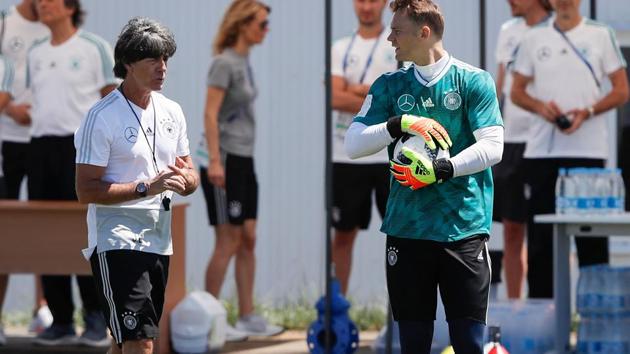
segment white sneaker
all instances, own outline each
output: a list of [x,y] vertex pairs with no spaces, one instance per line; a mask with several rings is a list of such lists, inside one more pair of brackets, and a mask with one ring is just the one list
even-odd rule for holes
[[7,340],[5,335],[4,332],[3,327],[0,326],[0,346],[2,346],[6,345]]
[[37,311],[35,315],[32,319],[27,330],[31,333],[39,334],[43,332],[47,328],[51,326],[53,321],[53,317],[48,306],[41,306]]
[[236,329],[242,332],[244,332],[251,336],[264,336],[264,337],[277,335],[283,332],[284,328],[279,326],[273,325],[268,323],[266,319],[259,315],[255,314],[251,314],[240,318],[236,324]]
[[227,324],[225,332],[226,336],[226,341],[229,342],[239,342],[244,341],[248,339],[248,335],[247,334],[243,332],[238,330],[232,326],[228,324]]

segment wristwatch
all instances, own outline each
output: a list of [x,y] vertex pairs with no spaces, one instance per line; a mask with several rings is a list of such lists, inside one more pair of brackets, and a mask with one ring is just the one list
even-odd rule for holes
[[587,118],[590,118],[594,116],[595,114],[594,106],[589,106],[587,109],[587,110],[589,114]]
[[138,182],[140,183],[136,184],[135,189],[136,194],[141,197],[146,197],[148,192],[148,185],[144,182]]

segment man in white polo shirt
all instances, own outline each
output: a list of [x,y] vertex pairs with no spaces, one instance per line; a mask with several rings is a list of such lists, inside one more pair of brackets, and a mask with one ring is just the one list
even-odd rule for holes
[[[555,213],[555,184],[559,167],[603,167],[608,155],[607,123],[602,114],[626,102],[629,96],[628,83],[625,71],[626,63],[621,54],[614,32],[608,26],[582,17],[579,11],[581,0],[550,0],[557,16],[549,24],[535,27],[528,31],[522,41],[514,66],[514,79],[511,94],[514,103],[535,114],[531,122],[524,155],[526,160],[526,182],[530,188],[528,232],[528,274],[529,296],[533,298],[553,298],[552,266],[553,262],[552,226],[533,223],[533,215]],[[576,242],[580,266],[608,263],[609,258],[607,238],[577,238]],[[604,79],[609,79],[612,87],[609,92],[604,92],[601,87]]]
[[[498,38],[496,52],[496,59],[499,65],[496,83],[498,97],[502,105],[502,114],[505,126],[503,160],[492,169],[495,186],[493,219],[502,223],[504,235],[503,261],[507,294],[508,298],[520,298],[524,283],[527,266],[527,255],[525,245],[525,231],[527,216],[525,193],[525,169],[523,158],[531,113],[515,105],[509,97],[511,87],[513,66],[520,42],[527,30],[533,26],[542,25],[544,21],[550,20],[551,7],[547,0],[508,0],[514,18],[507,21],[501,27]],[[493,280],[500,279],[500,264],[493,263]],[[491,250],[491,257],[496,253]]]
[[382,218],[385,211],[389,190],[389,172],[388,159],[386,151],[357,160],[350,160],[344,149],[344,140],[345,134],[355,115],[359,111],[371,84],[383,73],[397,70],[394,48],[387,41],[388,32],[382,24],[383,11],[388,2],[387,0],[353,0],[354,9],[360,26],[353,35],[336,40],[332,48],[332,106],[336,111],[332,134],[333,186],[333,202],[332,219],[335,230],[332,252],[336,275],[340,282],[343,294],[347,292],[351,270],[353,246],[359,229],[368,229],[372,210],[372,194],[375,195],[376,204]]
[[119,88],[94,105],[76,133],[75,144],[77,151],[77,194],[81,202],[88,203],[88,248],[84,250],[84,256],[90,260],[98,289],[101,307],[115,342],[109,353],[153,353],[153,341],[158,337],[169,265],[169,257],[172,253],[170,199],[173,192],[188,196],[198,187],[199,179],[191,160],[184,114],[179,104],[156,92],[161,90],[166,78],[167,62],[176,52],[176,44],[172,34],[167,28],[153,20],[135,17],[123,28],[115,47],[115,75],[124,80]]
[[[28,182],[29,200],[76,200],[75,187],[75,152],[73,136],[91,106],[115,88],[116,79],[113,74],[113,63],[111,49],[107,42],[95,35],[79,29],[84,15],[79,0],[38,0],[37,9],[40,19],[51,31],[51,37],[35,44],[29,51],[27,69],[27,84],[31,88],[33,98],[31,112],[31,154]],[[76,342],[73,320],[74,306],[72,300],[70,276],[42,276],[43,291],[53,316],[53,325],[36,337],[36,343],[43,345],[58,345]],[[89,276],[77,276],[83,304],[86,328],[79,340],[82,344],[94,346],[105,346],[109,344],[104,320],[100,312],[93,278]]]
[[[27,175],[29,159],[29,140],[31,96],[30,91],[26,87],[26,59],[29,48],[37,41],[47,37],[50,33],[47,27],[39,22],[34,0],[22,0],[19,4],[12,6],[0,14],[0,51],[4,57],[12,61],[15,71],[12,89],[13,97],[0,116],[0,136],[2,156],[2,164],[1,168],[4,173],[7,199],[18,199],[21,185]],[[41,286],[40,277],[36,275],[35,280],[36,288],[35,311],[29,330],[37,332],[50,325],[50,314],[43,297]],[[0,289],[3,283],[8,281],[8,276],[0,275]],[[3,291],[0,290],[0,299]]]
[[30,120],[30,92],[26,87],[26,59],[29,48],[37,41],[49,36],[50,32],[46,26],[39,22],[37,14],[33,0],[23,0],[20,4],[11,7],[2,13],[2,31],[0,35],[0,51],[5,57],[13,62],[15,73],[12,90],[13,94],[13,99],[5,109],[0,119],[0,139],[2,143],[2,165],[5,175],[8,199],[18,199],[21,184],[27,173],[28,151]]

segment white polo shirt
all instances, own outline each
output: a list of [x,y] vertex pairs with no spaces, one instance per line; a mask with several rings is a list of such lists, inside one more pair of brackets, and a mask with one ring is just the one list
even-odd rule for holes
[[[382,74],[397,70],[397,62],[395,58],[395,50],[387,40],[390,30],[385,28],[378,38],[365,39],[356,33],[352,36],[342,38],[334,42],[331,52],[331,75],[343,77],[350,84],[361,84],[370,85]],[[345,152],[344,143],[345,134],[353,119],[356,112],[352,113],[335,111],[333,116],[332,133],[332,161],[338,163],[366,164],[371,163],[386,163],[389,161],[386,149],[376,154],[354,160],[350,159]]]
[[[12,87],[13,99],[12,104],[31,103],[31,93],[26,87],[26,61],[28,50],[36,41],[41,40],[49,36],[50,31],[46,26],[37,21],[30,21],[26,19],[13,6],[6,11],[4,22],[4,32],[1,47],[2,54],[13,62],[15,73]],[[21,143],[27,143],[30,139],[29,133],[30,127],[17,124],[14,120],[3,114],[0,118],[0,140]]]
[[[179,104],[156,92],[151,93],[152,103],[143,109],[126,100],[119,90],[114,90],[90,109],[75,135],[76,163],[105,167],[104,181],[115,183],[130,183],[155,177],[159,171],[169,170],[167,165],[174,164],[177,156],[181,157],[190,155],[185,116]],[[88,248],[82,251],[88,260],[96,246],[99,252],[110,250],[126,249],[166,255],[172,254],[172,244],[170,230],[171,212],[163,210],[160,194],[113,205],[89,204],[87,217],[88,231]],[[155,152],[157,171],[154,166],[152,148]],[[140,119],[141,126],[133,113]]]
[[[515,64],[515,71],[534,79],[530,84],[532,96],[546,102],[553,100],[564,113],[570,110],[588,108],[600,100],[605,94],[597,85],[589,68],[551,23],[549,25],[534,27],[527,32],[522,40]],[[528,158],[583,158],[606,159],[608,155],[607,121],[601,116],[592,117],[584,122],[578,130],[568,135],[563,133],[553,124],[538,116],[531,120],[530,131],[524,156]],[[584,18],[579,25],[565,34],[590,63],[597,79],[601,83],[610,74],[627,65],[622,56],[613,30],[606,25]]]
[[52,136],[68,136],[74,134],[88,111],[101,97],[100,90],[106,86],[117,82],[113,74],[113,55],[110,45],[100,37],[80,29],[71,38],[59,45],[53,46],[48,39],[36,43],[28,53],[27,84],[31,89],[33,94],[33,105],[31,111],[32,124],[31,131],[31,137]]
[[501,91],[504,97],[503,102],[502,113],[504,124],[504,141],[507,143],[526,143],[528,128],[533,115],[532,113],[515,105],[510,98],[510,92],[513,80],[513,66],[517,50],[524,34],[530,28],[522,17],[518,17],[507,21],[502,25],[499,33],[495,55],[497,63],[503,64],[505,71],[504,82]]

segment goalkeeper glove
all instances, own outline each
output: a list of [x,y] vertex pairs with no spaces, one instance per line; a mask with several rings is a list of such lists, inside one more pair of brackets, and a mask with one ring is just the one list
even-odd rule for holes
[[435,139],[443,150],[447,150],[452,146],[452,142],[448,134],[442,125],[441,125],[434,119],[406,114],[390,118],[387,123],[387,128],[390,134],[394,138],[401,137],[405,133],[420,136],[424,139],[427,145],[432,149],[436,149]]
[[432,161],[420,154],[406,147],[402,147],[402,153],[412,162],[407,165],[397,163],[393,161],[390,162],[390,170],[394,178],[403,186],[407,186],[414,190],[425,187],[436,182],[440,183],[453,177],[453,168],[452,163],[448,160],[443,158]]

